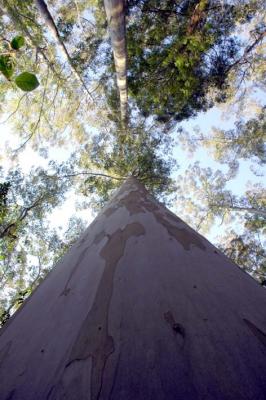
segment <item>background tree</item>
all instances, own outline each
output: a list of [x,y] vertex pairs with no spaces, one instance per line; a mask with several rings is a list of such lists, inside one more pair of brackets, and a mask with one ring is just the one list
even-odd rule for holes
[[266,162],[266,126],[265,107],[263,107],[258,114],[249,120],[240,119],[235,122],[235,128],[228,130],[219,129],[214,127],[211,134],[207,135],[197,130],[189,132],[185,130],[179,129],[180,137],[185,147],[192,153],[197,149],[199,145],[203,146],[208,149],[215,159],[216,160],[224,164],[236,165],[241,159],[253,161],[255,165],[263,166]]
[[[46,27],[41,24],[38,11],[34,6],[34,2],[18,3],[7,0],[1,16],[3,23],[2,36],[8,39],[20,32],[26,39],[26,48],[23,61],[27,69],[37,74],[40,81],[40,86],[37,91],[25,96],[19,96],[17,91],[9,90],[8,107],[5,107],[4,121],[8,120],[14,127],[14,131],[20,134],[22,138],[20,149],[29,143],[36,148],[47,146],[52,143],[59,146],[70,141],[80,143],[87,136],[86,125],[90,120],[90,125],[99,127],[106,124],[105,111],[105,104],[101,95],[99,83],[93,70],[89,69],[83,77],[84,69],[78,68],[79,64],[86,68],[81,57],[75,51],[74,42],[70,42],[71,59],[74,66],[85,83],[85,87],[94,92],[94,99],[90,98],[83,85],[76,78],[69,60],[65,61],[57,52],[59,50],[47,32]],[[90,33],[91,37],[95,32],[95,28]],[[9,24],[4,23],[7,19]],[[11,108],[8,114],[9,107]]]
[[215,224],[221,229],[222,224],[226,226],[227,230],[217,238],[220,248],[224,250],[236,263],[245,269],[256,278],[263,282],[265,278],[265,254],[264,249],[266,238],[266,197],[265,188],[259,184],[249,186],[243,196],[236,196],[227,187],[229,181],[230,184],[230,175],[221,172],[220,170],[214,171],[209,168],[201,168],[198,162],[189,166],[184,175],[177,178],[178,186],[176,209],[180,216],[186,219],[190,225],[205,234],[213,228]]
[[[23,298],[31,292],[27,288],[33,288],[38,284],[40,279],[44,276],[52,265],[53,253],[59,252],[55,245],[50,237],[52,234],[49,228],[49,224],[46,218],[49,213],[64,200],[64,195],[69,186],[67,182],[56,180],[47,180],[45,176],[45,171],[39,168],[32,169],[27,177],[18,169],[12,168],[3,178],[0,188],[0,277],[1,296],[0,301],[1,306],[0,313],[3,316],[0,318],[5,320],[19,297],[23,303]],[[55,246],[52,250],[51,243]],[[23,291],[24,295],[20,295]]]
[[[156,1],[128,2],[129,23],[128,27],[129,87],[130,93],[135,99],[141,111],[146,115],[154,115],[161,121],[166,122],[172,119],[179,121],[190,117],[201,111],[205,111],[215,103],[225,101],[227,95],[228,83],[227,78],[232,67],[237,68],[243,58],[242,51],[245,55],[248,51],[247,47],[243,50],[237,37],[232,34],[237,24],[247,22],[255,15],[256,9],[252,2],[221,2],[201,0],[189,1]],[[253,47],[261,41],[261,36]],[[210,91],[217,94],[210,96]]]
[[227,231],[226,235],[223,237],[219,246],[222,251],[232,260],[245,271],[246,271],[250,274],[262,284],[260,285],[266,286],[266,257],[265,246],[261,240],[260,235],[254,235],[254,232],[249,232],[247,229],[244,233],[240,234],[232,229],[232,230]]
[[44,220],[40,221],[31,221],[18,238],[16,246],[13,247],[13,251],[9,250],[9,257],[1,260],[0,265],[0,286],[1,290],[0,303],[0,326],[2,326],[21,305],[25,300],[42,281],[57,262],[77,239],[84,230],[85,226],[84,222],[77,218],[71,217],[67,229],[59,233],[55,228],[51,229],[48,222]]

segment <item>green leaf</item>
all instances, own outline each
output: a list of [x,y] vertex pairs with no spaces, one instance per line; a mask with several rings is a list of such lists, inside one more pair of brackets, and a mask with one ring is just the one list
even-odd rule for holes
[[5,77],[9,80],[13,74],[14,70],[14,61],[10,55],[1,55],[0,58],[0,70]]
[[17,36],[13,38],[11,42],[11,47],[16,50],[17,50],[24,46],[25,42],[25,40],[23,36]]
[[29,92],[35,89],[39,86],[39,83],[37,77],[33,74],[28,72],[24,72],[22,73],[16,77],[15,82],[16,84],[21,90]]

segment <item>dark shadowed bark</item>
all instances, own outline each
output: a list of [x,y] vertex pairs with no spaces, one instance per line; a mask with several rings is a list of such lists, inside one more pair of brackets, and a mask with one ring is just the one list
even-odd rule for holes
[[1,331],[0,344],[0,400],[105,400],[109,399],[116,400],[246,400],[263,399],[266,392],[265,370],[266,366],[266,323],[265,319],[266,291],[254,280],[234,264],[211,244],[150,196],[142,185],[134,178],[129,178],[69,252],[57,265],[39,287]]
[[111,40],[113,51],[115,66],[117,77],[117,84],[119,92],[121,113],[121,118],[122,122],[126,123],[127,111],[127,62],[126,39],[125,12],[124,5],[124,0],[104,0],[104,4],[106,12],[108,24]]

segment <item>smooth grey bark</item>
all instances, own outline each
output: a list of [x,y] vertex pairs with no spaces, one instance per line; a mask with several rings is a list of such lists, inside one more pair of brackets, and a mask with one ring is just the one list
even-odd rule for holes
[[72,59],[65,45],[63,40],[60,35],[58,29],[48,8],[47,5],[44,0],[35,0],[35,4],[40,13],[40,14],[42,18],[46,23],[48,27],[50,32],[58,44],[66,58],[75,76],[81,83],[83,87],[92,100],[93,100],[91,93],[88,89],[83,79],[74,66],[73,63]]
[[126,30],[125,17],[124,0],[104,0],[104,4],[107,17],[108,24],[112,46],[114,58],[115,67],[117,76],[117,83],[119,94],[120,99],[121,119],[124,124],[126,122],[127,114],[127,100],[128,96],[127,91],[127,61],[126,38]]
[[33,294],[2,329],[0,339],[0,400],[178,400],[265,400],[266,386],[265,374],[266,366],[266,290],[233,263],[205,239],[155,200],[135,178],[129,178],[77,242],[62,259]]

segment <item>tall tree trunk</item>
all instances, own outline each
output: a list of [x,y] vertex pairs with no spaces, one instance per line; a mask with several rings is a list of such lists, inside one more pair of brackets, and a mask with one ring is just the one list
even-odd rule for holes
[[233,263],[205,239],[151,197],[140,183],[133,178],[129,178],[106,207],[10,321],[2,328],[0,340],[0,400],[123,400],[252,400],[265,398],[266,342],[266,291],[254,280]]
[[109,29],[113,51],[115,66],[117,77],[117,83],[119,94],[120,99],[121,119],[123,124],[125,124],[127,116],[127,61],[126,38],[125,13],[124,4],[124,0],[104,0],[104,4],[106,12]]
[[48,8],[47,5],[44,0],[35,0],[36,7],[37,7],[39,11],[41,16],[46,23],[47,27],[48,27],[51,34],[54,38],[61,49],[70,66],[72,71],[77,79],[79,80],[83,87],[86,91],[90,98],[93,100],[92,96],[83,79],[80,74],[76,69],[74,65],[71,57],[65,45],[63,40],[60,35],[58,29]]

